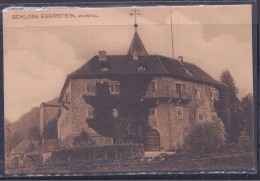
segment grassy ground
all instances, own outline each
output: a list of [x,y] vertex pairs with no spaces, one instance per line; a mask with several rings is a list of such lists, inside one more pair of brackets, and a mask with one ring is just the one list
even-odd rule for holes
[[186,172],[225,171],[253,171],[255,166],[253,153],[240,153],[234,154],[213,156],[195,157],[173,157],[167,160],[151,161],[133,161],[125,162],[103,163],[95,163],[97,164],[76,161],[72,162],[65,162],[53,165],[48,165],[30,168],[26,168],[7,170],[6,171],[7,174],[38,174],[45,173],[49,174],[54,173],[69,173],[73,174],[78,173],[87,173],[87,174],[99,172],[107,173],[126,172],[180,172],[178,171]]

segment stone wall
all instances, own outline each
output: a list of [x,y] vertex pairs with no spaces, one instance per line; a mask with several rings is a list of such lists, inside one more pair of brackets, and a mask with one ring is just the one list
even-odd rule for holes
[[[214,106],[214,102],[211,98],[210,90],[214,89],[215,90],[213,86],[203,84],[199,84],[191,82],[183,81],[177,79],[169,78],[154,78],[157,83],[157,91],[167,91],[164,89],[168,86],[171,90],[175,90],[175,82],[180,82],[184,84],[183,88],[186,94],[190,95],[191,101],[188,103],[181,103],[175,102],[173,103],[161,102],[156,106],[157,118],[157,126],[152,128],[157,130],[160,135],[160,146],[161,150],[169,150],[175,148],[182,147],[185,135],[187,134],[189,126],[196,122],[203,122],[212,121],[212,115],[216,114]],[[183,110],[183,119],[177,119],[177,107],[182,108]],[[199,100],[196,96],[196,87],[198,86],[202,88],[202,96]],[[201,120],[198,119],[198,113],[199,111],[203,113],[205,119]],[[222,124],[219,118],[215,121],[219,121],[221,125]]]
[[71,129],[72,127],[70,119],[70,112],[69,108],[63,106],[61,110],[61,114],[58,121],[57,125],[58,133],[58,139],[60,139],[62,141],[68,136],[71,134]]
[[[162,93],[162,95],[167,95],[171,91],[175,91],[176,87],[175,83],[177,82],[182,84],[182,93],[190,96],[190,102],[172,102],[174,103],[161,102],[156,106],[157,114],[157,127],[152,127],[160,133],[160,144],[161,150],[168,150],[173,148],[182,147],[184,138],[188,131],[188,129],[194,122],[198,121],[198,111],[203,112],[204,118],[202,121],[212,121],[212,115],[216,114],[211,97],[211,90],[215,87],[207,85],[184,81],[178,79],[172,78],[159,77],[154,79],[156,82],[157,91]],[[70,85],[68,88],[71,93],[70,97],[70,101],[67,106],[70,109],[62,109],[61,117],[58,123],[58,135],[61,140],[71,140],[72,135],[78,135],[82,129],[90,133],[96,134],[97,133],[86,124],[87,111],[87,107],[91,105],[86,104],[83,98],[83,95],[87,94],[86,89],[89,82],[95,83],[99,79],[72,79]],[[176,108],[183,108],[183,118],[177,119]],[[202,88],[202,96],[200,99],[196,98],[196,87],[198,86]],[[101,81],[108,81],[108,79],[102,79]],[[147,98],[151,95],[147,92]]]

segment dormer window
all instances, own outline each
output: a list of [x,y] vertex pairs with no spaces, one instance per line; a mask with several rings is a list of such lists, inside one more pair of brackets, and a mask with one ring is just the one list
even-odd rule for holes
[[102,67],[101,70],[103,72],[107,72],[108,71],[108,67]]
[[137,64],[138,71],[145,71],[146,69],[146,65],[144,63],[140,62],[138,63]]
[[184,68],[185,72],[190,76],[192,77],[193,76],[192,72],[188,69]]
[[183,56],[179,56],[178,58],[177,56],[177,60],[181,63],[179,64],[183,65],[184,59],[183,61],[184,57]]
[[133,61],[138,61],[138,55],[137,51],[133,51]]

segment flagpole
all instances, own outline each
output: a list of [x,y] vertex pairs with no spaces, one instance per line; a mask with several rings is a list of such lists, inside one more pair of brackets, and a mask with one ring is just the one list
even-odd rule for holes
[[172,57],[174,60],[174,51],[173,38],[173,31],[172,18],[171,10],[170,9],[170,13],[171,27],[171,39],[172,53]]

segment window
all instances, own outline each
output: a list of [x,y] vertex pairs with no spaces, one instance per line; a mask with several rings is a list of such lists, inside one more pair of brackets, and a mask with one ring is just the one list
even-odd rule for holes
[[181,83],[176,83],[176,93],[179,94],[181,93]]
[[133,60],[136,61],[138,60],[138,56],[137,51],[133,51]]
[[215,100],[219,99],[218,98],[218,91],[215,89],[211,89],[210,93],[210,97],[212,101]]
[[157,87],[157,83],[156,80],[152,80],[154,81],[151,81],[148,88],[150,92],[156,92]]
[[201,99],[202,97],[202,88],[200,87],[196,87],[196,97],[197,99]]
[[176,93],[175,97],[177,98],[181,98],[182,90],[182,83],[178,82],[176,83],[175,84],[175,95]]
[[113,117],[118,117],[118,110],[119,109],[115,108],[113,110]]
[[217,121],[217,116],[218,115],[214,114],[212,116],[212,121]]
[[94,108],[92,106],[88,106],[87,109],[87,118],[94,118],[94,114],[93,111],[94,113]]
[[87,94],[90,95],[95,95],[95,83],[87,83]]
[[110,93],[113,94],[119,94],[120,90],[119,89],[119,82],[113,81],[111,82],[110,83]]
[[68,102],[66,103],[70,102],[70,93],[66,93],[64,96],[63,102]]
[[138,71],[142,71],[140,72],[145,71],[145,66],[143,65],[138,65]]
[[149,123],[148,121],[149,126],[153,127],[157,127],[157,118],[153,118],[149,119]]
[[157,127],[157,112],[155,108],[151,108],[153,109],[149,109],[149,122],[148,122],[151,127]]
[[103,72],[107,72],[108,71],[108,67],[102,67],[101,70]]
[[198,114],[198,120],[204,120],[204,115],[202,111],[199,111]]
[[176,110],[177,119],[183,119],[183,108],[179,107],[177,107]]
[[154,108],[150,109],[149,110],[149,117],[157,117],[156,113],[156,109]]
[[146,138],[144,146],[145,146],[145,150],[148,151],[160,151],[160,136],[159,132],[153,129],[149,130],[147,135]]

